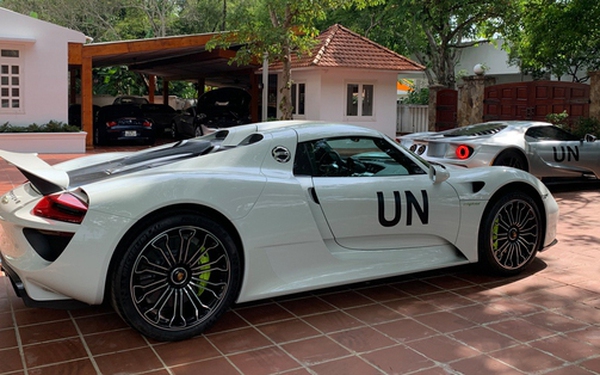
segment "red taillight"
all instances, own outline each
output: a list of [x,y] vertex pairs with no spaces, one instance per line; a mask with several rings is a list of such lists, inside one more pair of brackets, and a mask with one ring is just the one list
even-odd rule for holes
[[117,122],[115,121],[110,121],[106,123],[107,127],[111,128],[112,127],[116,126],[117,124]]
[[144,121],[143,124],[144,127],[152,127],[152,123],[148,121]]
[[463,160],[464,160],[470,157],[471,155],[471,148],[468,146],[464,145],[460,145],[456,148],[455,152],[458,159]]
[[34,215],[51,219],[56,220],[74,223],[81,223],[87,211],[88,206],[78,198],[72,194],[68,193],[60,193],[62,194],[51,195],[43,197],[34,208],[32,212]]

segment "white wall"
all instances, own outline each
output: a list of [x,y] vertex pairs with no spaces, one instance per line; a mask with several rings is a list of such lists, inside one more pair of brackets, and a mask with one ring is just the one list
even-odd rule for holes
[[67,122],[68,116],[68,42],[85,43],[86,38],[84,34],[7,10],[0,7],[0,48],[17,49],[21,51],[22,70],[21,75],[21,92],[22,104],[20,113],[0,113],[0,125],[8,121],[13,125],[28,125],[32,123],[42,124],[52,120]]
[[[314,68],[306,70],[296,70],[292,71],[292,77],[295,82],[306,83],[306,116],[295,116],[296,119],[316,120],[354,124],[378,130],[392,137],[396,136],[396,101],[397,97],[396,86],[397,72],[368,71],[355,69],[331,68]],[[346,83],[352,83],[374,84],[374,116],[367,118],[345,117],[345,109]],[[282,82],[281,73],[278,78],[278,82]]]

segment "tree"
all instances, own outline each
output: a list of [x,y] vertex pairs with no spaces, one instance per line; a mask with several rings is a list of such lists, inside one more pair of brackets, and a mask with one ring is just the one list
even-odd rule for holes
[[385,4],[366,9],[360,15],[339,13],[333,16],[343,17],[342,21],[329,18],[329,23],[349,21],[346,26],[399,53],[409,55],[428,68],[425,73],[430,84],[439,84],[451,88],[455,88],[455,68],[460,56],[462,49],[475,45],[496,32],[504,23],[504,19],[514,13],[513,0],[387,0]]
[[364,9],[365,5],[378,3],[378,0],[323,0],[319,1],[309,0],[253,0],[244,2],[244,7],[238,8],[235,17],[231,18],[232,29],[236,30],[234,34],[224,34],[209,43],[209,48],[228,47],[234,42],[244,44],[238,51],[231,63],[247,64],[253,61],[262,61],[263,56],[268,56],[269,62],[280,61],[283,65],[283,85],[281,90],[282,98],[279,106],[282,112],[282,119],[292,119],[292,107],[290,91],[292,85],[291,70],[291,62],[293,54],[301,55],[309,52],[314,45],[319,31],[316,27],[317,21],[324,19],[330,10],[354,5]]
[[582,82],[588,79],[587,71],[600,69],[600,3],[596,0],[521,0],[518,5],[519,24],[508,24],[505,33],[508,49],[512,63],[519,65],[523,72],[531,74],[535,77],[542,77],[551,73],[559,78],[568,74],[573,82]]

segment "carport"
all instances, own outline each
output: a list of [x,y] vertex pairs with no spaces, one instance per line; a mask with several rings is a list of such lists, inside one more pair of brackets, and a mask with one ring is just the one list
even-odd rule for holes
[[93,83],[92,68],[126,65],[131,70],[146,75],[149,82],[149,101],[154,102],[155,77],[163,77],[163,102],[168,103],[168,81],[195,81],[201,89],[206,84],[218,86],[224,83],[242,85],[249,89],[252,98],[251,113],[253,121],[258,121],[259,78],[254,72],[260,65],[241,66],[229,63],[229,59],[233,57],[240,45],[233,45],[228,49],[216,49],[208,51],[205,44],[218,33],[203,34],[125,41],[85,44],[69,43],[70,101],[74,104],[76,96],[76,78],[81,78],[82,129],[87,132],[86,147],[93,148]]

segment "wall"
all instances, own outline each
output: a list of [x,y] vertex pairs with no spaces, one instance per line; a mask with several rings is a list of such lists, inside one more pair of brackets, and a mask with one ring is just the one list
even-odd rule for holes
[[84,34],[0,8],[0,48],[19,49],[21,53],[22,70],[21,91],[22,107],[20,113],[0,113],[0,124],[8,122],[14,125],[27,125],[33,123],[41,124],[53,120],[67,122],[68,114],[68,42],[85,43],[86,38]]
[[[292,76],[295,82],[306,82],[306,116],[296,116],[295,119],[319,120],[324,121],[345,123],[358,125],[378,130],[392,137],[396,136],[396,96],[397,98],[396,87],[397,72],[366,71],[357,69],[329,68],[313,68],[304,70],[294,70]],[[374,116],[367,118],[361,118],[345,116],[346,83],[365,83],[374,85]],[[281,74],[279,74],[278,82],[281,82]]]

